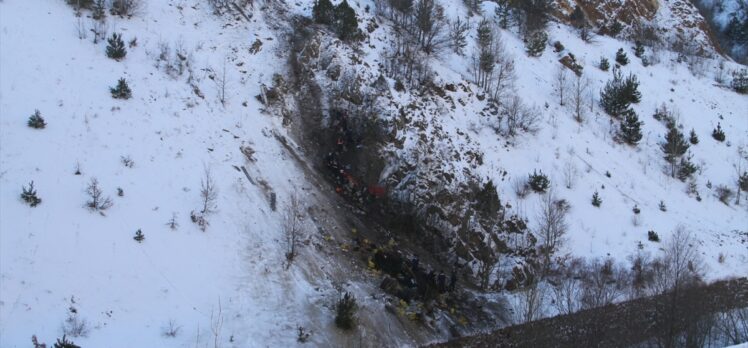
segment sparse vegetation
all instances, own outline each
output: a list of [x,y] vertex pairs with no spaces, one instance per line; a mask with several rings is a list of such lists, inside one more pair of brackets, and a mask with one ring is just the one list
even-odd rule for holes
[[550,187],[550,182],[547,176],[541,172],[534,171],[533,173],[529,175],[528,184],[531,189],[536,192],[540,193],[544,193]]

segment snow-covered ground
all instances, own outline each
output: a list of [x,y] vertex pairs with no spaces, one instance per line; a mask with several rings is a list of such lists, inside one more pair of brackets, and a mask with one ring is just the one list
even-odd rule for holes
[[[235,346],[289,346],[296,341],[296,326],[323,327],[330,324],[329,316],[316,320],[313,311],[326,311],[300,267],[284,271],[285,249],[281,225],[288,197],[297,190],[304,200],[304,177],[271,134],[280,128],[279,119],[260,113],[256,98],[260,82],[267,82],[285,61],[275,55],[274,38],[257,10],[254,21],[226,21],[211,15],[207,5],[188,4],[183,1],[150,1],[133,19],[107,18],[108,31],[122,33],[126,42],[137,37],[137,47],[128,48],[127,57],[119,63],[105,56],[105,43],[92,44],[92,33],[79,40],[73,10],[62,1],[33,1],[11,0],[0,3],[0,189],[0,347],[29,347],[32,333],[49,345],[62,334],[61,328],[72,307],[89,328],[88,338],[72,338],[76,343],[91,347],[212,345],[214,327],[223,322],[219,338],[225,346],[231,339]],[[187,83],[188,72],[174,79],[155,67],[160,43],[175,47],[181,44],[191,56],[193,81],[206,97],[198,97]],[[190,210],[201,210],[200,183],[205,168],[209,168],[218,188],[217,212],[208,217],[210,225],[203,233],[190,220]],[[86,210],[84,188],[94,176],[114,204],[102,215]],[[277,193],[279,210],[272,211],[264,192],[233,167],[245,165],[255,180],[265,180]],[[43,203],[32,209],[19,199],[22,186],[33,180]],[[111,99],[108,88],[125,76],[133,92],[133,98],[125,101]],[[207,68],[219,79],[226,59],[227,101],[224,107],[218,100],[216,87]],[[38,108],[48,124],[45,130],[26,127],[27,117]],[[161,331],[171,320],[180,329],[176,338],[164,338]],[[246,162],[239,148],[247,144],[255,150],[255,163]],[[256,56],[248,51],[257,38],[265,42]],[[142,244],[132,240],[138,228],[146,235]],[[166,224],[175,213],[179,227],[172,231]],[[133,159],[132,169],[123,165],[121,156]],[[83,16],[80,21],[87,27],[92,22]],[[79,164],[82,175],[73,175]]]
[[[317,188],[273,135],[286,133],[279,118],[263,112],[256,98],[262,83],[271,85],[272,73],[284,71],[286,56],[277,48],[282,39],[269,26],[283,26],[256,9],[249,21],[212,16],[204,1],[148,1],[134,18],[107,17],[108,33],[122,33],[126,42],[138,38],[121,63],[105,57],[105,43],[92,44],[91,20],[75,17],[71,8],[59,0],[5,0],[0,3],[0,347],[29,347],[32,334],[51,346],[74,307],[78,319],[87,322],[89,335],[72,339],[85,347],[154,347],[213,346],[216,331],[222,346],[293,346],[296,342],[298,325],[313,330],[312,343],[322,346],[348,345],[334,333],[330,306],[347,265],[321,261],[330,256],[315,247],[304,248],[298,266],[285,270],[283,213],[292,193],[311,203]],[[478,118],[484,103],[458,90],[448,95],[468,101],[443,117],[428,118],[456,143],[482,151],[485,161],[473,174],[499,183],[500,196],[533,221],[538,203],[536,194],[524,199],[515,198],[510,183],[536,169],[548,174],[558,195],[572,204],[567,242],[562,252],[580,256],[625,258],[637,250],[639,241],[648,252],[657,253],[660,244],[647,242],[647,230],[655,230],[664,241],[678,224],[696,233],[711,279],[748,275],[748,198],[740,206],[720,204],[705,184],[733,186],[738,147],[748,148],[748,99],[714,83],[711,71],[697,78],[682,64],[671,63],[671,56],[664,51],[660,62],[645,69],[627,44],[604,36],[587,45],[566,27],[551,26],[551,41],[559,40],[583,63],[594,97],[611,75],[593,66],[604,55],[613,63],[615,50],[623,46],[632,61],[622,71],[638,74],[643,100],[634,107],[643,122],[644,139],[636,149],[612,142],[609,118],[596,107],[581,126],[572,119],[570,110],[559,106],[551,83],[560,59],[549,47],[541,58],[527,58],[521,39],[506,31],[502,36],[517,65],[517,93],[543,111],[538,134],[523,136],[509,146]],[[694,128],[701,141],[690,150],[703,170],[697,174],[701,203],[685,193],[686,184],[665,175],[658,144],[667,130],[650,116],[662,102],[678,112],[686,133]],[[210,225],[204,233],[190,220],[190,211],[201,209],[200,181],[208,167],[218,187],[217,212],[208,217]],[[468,58],[448,53],[433,62],[439,84],[454,83],[470,77]],[[114,204],[102,215],[85,209],[85,187],[95,177]],[[170,76],[158,58],[164,45],[170,45],[172,61],[177,47],[185,48],[192,71]],[[112,100],[108,89],[124,76],[133,90],[132,100]],[[22,187],[32,180],[43,203],[33,209],[19,199]],[[38,108],[48,124],[42,131],[26,127],[26,120]],[[573,189],[564,188],[562,171],[567,164],[578,170]],[[279,208],[274,212],[258,180],[264,180],[277,195]],[[730,145],[712,140],[711,131],[720,121]],[[290,11],[309,15],[311,0],[289,3]],[[224,67],[227,93],[225,105],[217,100]],[[170,321],[181,330],[175,338],[162,336]],[[600,208],[590,206],[591,193],[598,190],[604,202]],[[383,29],[376,30],[370,45],[381,50]],[[250,145],[256,161],[249,163],[238,149]],[[376,291],[360,283],[350,288],[362,296]],[[364,59],[374,68],[379,54],[370,50]],[[251,183],[235,167],[245,165],[256,183]],[[634,204],[642,210],[636,226],[632,221]],[[138,228],[146,235],[142,244],[132,239]],[[175,213],[179,227],[174,231],[166,225]],[[397,331],[377,334],[400,342]],[[359,13],[369,2],[350,1]],[[368,316],[388,315],[372,305]],[[453,15],[464,10],[451,4],[446,12]],[[122,165],[122,156],[134,160],[132,168]],[[250,50],[257,39],[263,43],[258,53]],[[661,199],[667,206],[667,213],[658,209]],[[502,182],[501,170],[510,173]],[[87,38],[79,38],[81,25]]]

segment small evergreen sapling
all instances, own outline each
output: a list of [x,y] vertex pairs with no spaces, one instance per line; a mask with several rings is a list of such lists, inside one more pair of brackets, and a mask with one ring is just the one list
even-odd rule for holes
[[549,187],[550,183],[548,177],[544,174],[542,172],[538,173],[535,171],[529,175],[528,186],[534,191],[540,193],[544,193]]
[[695,145],[699,143],[699,140],[697,135],[696,134],[694,129],[690,130],[689,141],[692,145]]
[[658,235],[655,231],[651,230],[649,231],[648,232],[648,240],[654,242],[659,242],[660,240],[659,236]]
[[629,62],[629,60],[626,54],[623,49],[624,48],[619,48],[619,49],[616,53],[616,57],[615,59],[617,63],[623,66],[627,65]]
[[32,207],[34,207],[41,203],[42,201],[37,195],[36,191],[34,187],[34,183],[35,182],[31,181],[28,187],[24,186],[22,188],[21,199]]
[[667,210],[667,208],[664,202],[664,201],[661,200],[659,204],[659,208],[662,212],[666,212]]
[[63,335],[63,336],[62,340],[58,339],[57,338],[57,342],[53,345],[53,348],[81,348],[81,347],[66,339],[66,335]]
[[696,165],[692,163],[689,157],[682,157],[678,167],[678,171],[677,175],[680,180],[684,182],[694,174],[698,169]]
[[111,38],[107,39],[108,44],[106,48],[106,55],[110,58],[118,61],[122,59],[126,56],[127,52],[125,46],[125,44],[121,37],[121,34],[113,33]]
[[46,124],[45,120],[44,119],[41,115],[39,110],[35,110],[34,114],[31,115],[28,120],[27,125],[32,128],[37,129],[41,129],[45,128]]
[[335,322],[338,327],[342,329],[347,330],[352,329],[355,325],[356,317],[355,319],[355,314],[358,308],[355,297],[347,291],[338,301],[336,305],[336,311]]
[[637,206],[639,205],[635,205],[632,210],[634,214],[639,215],[641,211],[639,207]]
[[739,177],[738,182],[738,186],[741,191],[748,192],[748,172],[743,172],[743,174]]
[[598,66],[602,71],[608,71],[610,67],[610,63],[609,63],[608,59],[603,57],[604,58],[601,58],[599,63]]
[[133,238],[136,242],[141,243],[145,238],[144,234],[142,233],[141,229],[138,229],[136,232],[134,237]]
[[131,90],[128,85],[126,80],[124,78],[120,78],[116,87],[110,87],[110,91],[113,98],[118,99],[127,99],[131,98],[132,94]]
[[635,41],[634,53],[636,57],[641,58],[643,57],[645,50],[644,46],[643,46],[642,42],[637,40],[638,41]]
[[713,138],[718,141],[721,142],[725,141],[726,136],[725,135],[724,131],[721,128],[721,126],[719,122],[717,126],[714,130],[713,129],[712,136]]
[[592,202],[591,200],[592,205],[596,207],[600,207],[602,203],[602,199],[600,197],[598,192],[596,191],[595,191],[592,197]]
[[611,36],[615,37],[623,30],[623,26],[618,20],[614,20],[613,22],[608,29]]

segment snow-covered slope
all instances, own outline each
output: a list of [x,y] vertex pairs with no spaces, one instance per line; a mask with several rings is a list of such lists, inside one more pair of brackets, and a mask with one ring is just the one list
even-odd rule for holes
[[[157,347],[213,344],[215,330],[220,330],[219,343],[240,346],[287,346],[296,341],[297,325],[313,329],[330,325],[327,304],[306,280],[309,266],[285,269],[285,248],[281,225],[290,195],[295,192],[305,202],[310,190],[301,172],[272,134],[280,130],[279,119],[260,113],[254,97],[284,61],[276,55],[273,35],[257,10],[254,21],[227,21],[211,15],[206,5],[181,1],[149,1],[133,19],[107,18],[109,32],[122,33],[126,42],[137,38],[137,46],[128,48],[128,55],[121,63],[105,57],[105,43],[92,44],[93,33],[78,39],[77,20],[88,26],[90,19],[74,17],[72,9],[62,1],[8,1],[0,3],[0,168],[0,347],[29,347],[32,333],[50,346],[74,307],[78,320],[87,322],[88,337],[72,338],[76,343],[91,347]],[[200,186],[205,167],[210,169],[218,189],[217,212],[208,217],[210,225],[203,233],[190,220],[190,211],[201,209]],[[180,44],[190,56],[190,71],[172,78],[156,66],[161,44],[175,49]],[[114,205],[101,215],[85,208],[85,189],[91,178],[97,178],[105,195],[112,198]],[[125,76],[133,92],[133,99],[123,101],[110,98],[109,87]],[[33,181],[43,203],[32,209],[20,200],[21,186]],[[218,100],[216,86],[210,75],[220,78],[225,59],[227,92],[225,107]],[[38,108],[49,125],[38,131],[26,126],[27,117]],[[278,211],[271,210],[267,195],[257,184],[262,179],[277,193]],[[170,321],[180,329],[175,339],[161,336]],[[256,162],[247,162],[239,148],[246,145],[254,149]],[[246,166],[255,183],[251,183],[233,166]],[[257,38],[265,43],[258,54],[248,52]],[[179,227],[173,231],[166,225],[174,213]],[[137,229],[146,235],[142,244],[132,239]],[[120,157],[132,158],[133,168],[124,166]],[[198,86],[205,97],[199,97],[188,83]],[[317,321],[315,312],[326,313]],[[79,164],[81,175],[73,175]]]
[[[312,332],[311,343],[320,346],[350,346],[363,340],[372,346],[423,343],[424,336],[407,334],[408,326],[384,311],[376,286],[361,269],[365,266],[342,257],[335,239],[346,236],[351,227],[335,220],[339,202],[327,196],[332,190],[290,153],[295,147],[280,118],[256,100],[261,84],[272,85],[272,74],[285,72],[287,59],[279,32],[288,24],[268,13],[310,14],[312,0],[256,7],[248,20],[238,14],[214,17],[204,1],[150,1],[132,18],[107,17],[108,33],[122,33],[126,42],[138,38],[121,63],[105,57],[105,43],[92,44],[91,20],[77,17],[62,0],[5,0],[0,3],[0,347],[29,347],[31,334],[50,345],[72,318],[87,324],[88,334],[73,341],[86,347],[154,347],[213,346],[217,336],[221,346],[293,346],[299,325]],[[584,66],[594,98],[611,75],[593,66],[602,55],[613,61],[614,52],[622,46],[633,60],[622,71],[637,74],[644,100],[634,107],[644,122],[642,143],[635,148],[614,143],[611,134],[616,127],[596,105],[580,126],[558,102],[552,84],[559,57],[548,48],[540,58],[527,58],[521,38],[502,30],[503,40],[517,67],[516,93],[542,112],[539,132],[511,139],[495,134],[481,114],[487,103],[477,97],[478,87],[470,83],[470,58],[448,53],[432,60],[436,86],[467,86],[438,97],[394,90],[395,81],[388,78],[390,102],[381,115],[385,121],[397,120],[401,106],[418,104],[419,112],[413,112],[384,152],[392,167],[404,166],[423,146],[431,149],[437,164],[456,176],[455,187],[468,178],[493,178],[502,199],[532,222],[538,207],[536,194],[523,199],[513,195],[512,182],[538,169],[548,174],[558,195],[572,204],[567,242],[561,252],[584,257],[613,257],[622,261],[640,247],[655,254],[661,245],[647,241],[647,231],[654,230],[666,241],[677,224],[695,232],[709,269],[708,279],[748,275],[748,198],[739,206],[721,204],[706,185],[732,185],[738,147],[748,148],[748,98],[713,82],[712,69],[697,77],[665,51],[655,65],[644,67],[626,43],[604,36],[585,44],[568,28],[554,23],[550,29],[551,41],[560,40]],[[685,193],[686,184],[663,174],[659,143],[667,130],[650,116],[663,103],[678,112],[685,131],[694,129],[702,141],[691,150],[701,169],[696,180],[702,199],[700,203]],[[291,195],[305,203],[308,222],[298,260],[286,271],[284,220]],[[331,308],[340,287],[358,294],[364,323],[377,322],[350,336],[334,329]],[[356,66],[368,86],[381,75],[377,64],[390,34],[387,21],[377,19],[380,24],[359,51],[362,64]],[[209,225],[204,233],[190,219],[190,212],[201,210],[200,184],[208,168],[218,187],[217,211],[208,216]],[[85,209],[87,184],[95,177],[114,204],[102,214]],[[133,90],[132,100],[112,100],[108,89],[124,76]],[[33,209],[19,199],[23,185],[33,181],[43,203]],[[363,29],[374,15],[374,2],[353,0]],[[47,121],[46,129],[36,130],[25,125],[36,108]],[[564,167],[576,168],[575,185],[569,190],[562,185]],[[442,1],[451,17],[467,14],[458,2]],[[729,143],[714,142],[710,133],[719,121]],[[603,197],[601,209],[588,204],[594,190]],[[347,64],[353,51],[345,47],[335,59]],[[162,335],[171,322],[180,329],[175,338]],[[247,146],[256,151],[249,162],[239,148]],[[221,80],[226,82],[225,104],[219,101]],[[146,236],[141,244],[132,239],[138,229]],[[271,190],[277,197],[278,210],[271,209]],[[176,230],[166,225],[174,215],[179,226]],[[319,72],[320,85],[333,84]],[[642,210],[634,225],[634,205]],[[132,167],[125,166],[121,158],[133,159]],[[245,165],[252,182],[238,169]],[[667,212],[659,211],[660,200],[667,204]],[[184,64],[184,72],[166,67]],[[481,153],[481,164],[468,159]],[[717,61],[706,62],[715,70]]]

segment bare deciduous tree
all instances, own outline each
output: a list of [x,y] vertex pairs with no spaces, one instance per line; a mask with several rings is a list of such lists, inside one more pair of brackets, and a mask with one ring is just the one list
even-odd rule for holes
[[201,215],[208,215],[213,213],[217,207],[216,202],[218,195],[218,190],[215,184],[210,168],[206,167],[204,170],[204,176],[201,180],[201,188],[200,195],[202,200],[202,204]]
[[578,175],[578,170],[572,161],[568,161],[564,164],[563,173],[563,178],[566,189],[571,189],[574,187],[577,175]]
[[522,289],[518,293],[518,302],[515,311],[517,321],[521,323],[528,323],[538,319],[543,316],[543,304],[545,297],[545,292],[543,287],[536,282],[533,283]]
[[226,68],[227,64],[226,62],[227,58],[224,58],[220,75],[216,74],[212,75],[214,83],[215,83],[217,92],[218,98],[222,105],[225,105],[226,101],[226,93],[227,83]]
[[298,197],[295,193],[291,195],[283,225],[286,242],[286,268],[290,267],[297,253],[296,249],[302,234],[303,213],[303,209]]
[[546,266],[550,263],[551,256],[563,242],[568,226],[565,219],[569,209],[568,203],[562,199],[556,199],[554,191],[551,189],[541,198],[538,217],[538,227],[537,234],[540,240],[540,244],[541,254],[545,256],[544,262]]
[[560,65],[557,70],[555,76],[554,74],[553,86],[556,93],[559,98],[559,102],[561,106],[565,105],[565,94],[568,87],[568,73],[566,67],[562,65]]
[[585,107],[586,95],[588,91],[590,84],[590,80],[586,77],[581,74],[579,75],[575,75],[575,77],[572,81],[572,105],[574,113],[574,118],[577,122],[582,123],[585,118]]

